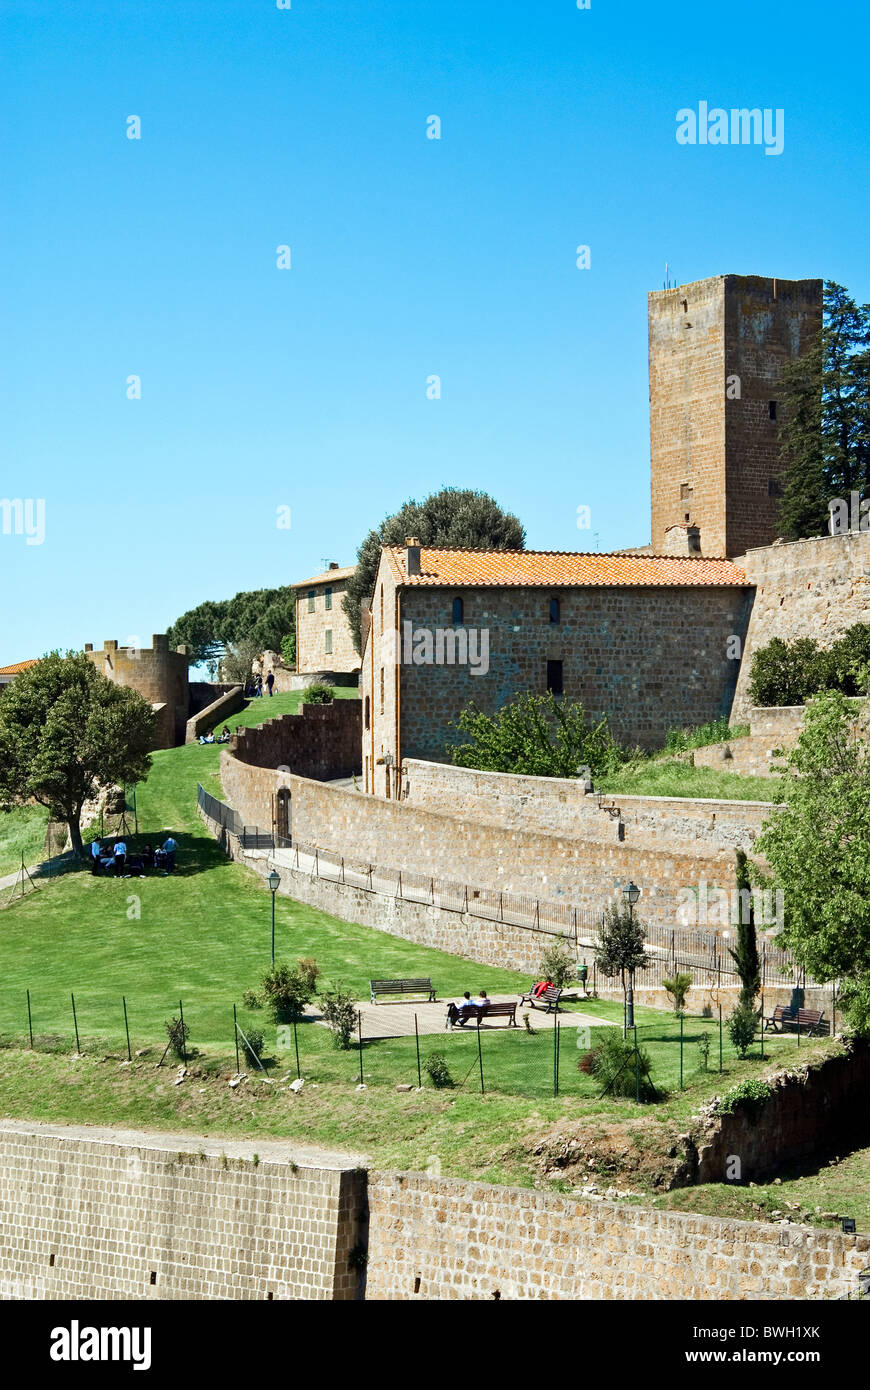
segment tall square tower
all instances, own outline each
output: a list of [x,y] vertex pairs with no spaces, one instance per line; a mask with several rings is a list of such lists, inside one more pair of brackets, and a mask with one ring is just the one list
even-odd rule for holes
[[783,365],[806,352],[822,325],[822,280],[792,281],[726,274],[648,295],[652,526],[653,553],[694,553],[732,557],[776,539],[782,470],[778,435],[784,418],[780,392]]

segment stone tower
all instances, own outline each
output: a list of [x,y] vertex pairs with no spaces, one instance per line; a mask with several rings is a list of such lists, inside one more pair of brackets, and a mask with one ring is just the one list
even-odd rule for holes
[[697,554],[733,557],[752,547],[769,545],[776,537],[782,469],[778,437],[784,414],[779,399],[782,365],[807,351],[822,322],[822,280],[791,281],[726,274],[648,295],[652,522],[652,549],[657,554]]

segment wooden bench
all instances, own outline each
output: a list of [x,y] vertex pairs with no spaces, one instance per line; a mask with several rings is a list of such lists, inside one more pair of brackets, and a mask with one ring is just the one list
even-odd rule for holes
[[563,992],[563,988],[552,986],[548,987],[543,993],[537,996],[533,996],[534,984],[528,992],[521,997],[520,1004],[528,1002],[533,1008],[546,1005],[546,1013],[554,1012],[558,1013],[558,1004]]
[[427,1002],[434,1002],[436,998],[436,993],[430,978],[417,978],[413,979],[370,980],[371,1004],[376,1004],[378,995],[395,995],[418,994],[422,993],[428,996]]
[[774,1032],[797,1031],[810,1034],[823,1032],[824,1011],[804,1008],[795,1009],[790,1006],[776,1005],[773,1014],[764,1022],[764,1028]]
[[[485,1008],[475,1005],[468,1005],[464,1006],[466,1021],[476,1018],[478,1029],[483,1020],[488,1020],[492,1018],[503,1017],[508,1019],[508,1026],[517,1027],[516,1016],[517,1003],[501,1002],[499,1003],[491,1003]],[[450,1010],[448,1010],[446,1026],[450,1026]],[[464,1026],[458,1022],[455,1026]]]

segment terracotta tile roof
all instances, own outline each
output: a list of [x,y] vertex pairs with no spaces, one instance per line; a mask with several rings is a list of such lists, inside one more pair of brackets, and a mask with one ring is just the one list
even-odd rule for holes
[[3,667],[0,667],[0,676],[7,675],[15,675],[39,663],[37,659],[30,659]]
[[355,571],[355,566],[326,571],[313,577],[296,582],[293,586],[297,590],[303,588],[348,579]]
[[421,547],[421,574],[407,576],[404,546],[389,546],[383,550],[399,584],[463,587],[514,587],[539,586],[556,588],[576,586],[589,587],[629,586],[746,586],[746,572],[724,558],[676,557],[620,552],[603,553],[506,551]]

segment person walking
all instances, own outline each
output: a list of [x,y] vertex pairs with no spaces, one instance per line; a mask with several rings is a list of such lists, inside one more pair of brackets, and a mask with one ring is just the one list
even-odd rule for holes
[[266,677],[266,685],[268,690],[268,694],[270,698],[272,697],[275,678],[273,670],[269,670]]

